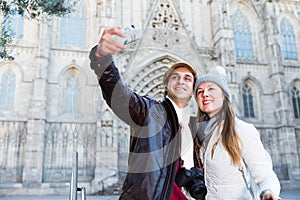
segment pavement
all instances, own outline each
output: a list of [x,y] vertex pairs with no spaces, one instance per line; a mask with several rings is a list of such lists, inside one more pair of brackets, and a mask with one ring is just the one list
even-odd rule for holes
[[[58,196],[0,196],[0,200],[69,200],[69,196],[67,195],[62,195]],[[283,200],[300,200],[300,190],[282,190],[280,195]],[[118,196],[95,196],[87,195],[86,198],[86,200],[118,200]],[[77,200],[82,200],[80,193],[77,197]]]
[[281,194],[280,197],[284,200],[300,200],[300,190],[284,190],[282,192],[281,190]]

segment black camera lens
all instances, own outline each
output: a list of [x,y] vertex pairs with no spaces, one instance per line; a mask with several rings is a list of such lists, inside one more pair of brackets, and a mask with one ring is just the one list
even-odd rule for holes
[[190,194],[191,196],[197,200],[204,200],[207,193],[207,190],[204,181],[204,177],[203,172],[198,168],[194,167],[189,170],[185,168],[180,168],[177,173],[175,180],[176,184],[180,187],[184,187]]
[[197,183],[199,184],[194,184],[194,188],[193,186],[189,191],[191,196],[197,200],[204,200],[207,193],[207,189],[206,186],[201,183]]

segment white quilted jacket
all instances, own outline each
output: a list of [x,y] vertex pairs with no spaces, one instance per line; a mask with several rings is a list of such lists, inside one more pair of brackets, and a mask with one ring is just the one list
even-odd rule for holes
[[[215,130],[208,144],[206,153],[201,148],[200,153],[201,160],[203,161],[205,174],[205,181],[208,191],[206,198],[208,200],[241,200],[245,192],[246,188],[245,183],[243,179],[242,174],[237,167],[233,165],[232,160],[222,144],[221,138],[216,147],[213,158],[211,156],[212,146],[216,143],[218,136],[217,130]],[[279,195],[280,191],[280,184],[278,179],[272,168],[272,161],[267,151],[265,150],[261,141],[259,133],[253,125],[245,122],[236,118],[236,129],[242,141],[243,145],[242,149],[243,153],[243,157],[249,168],[254,179],[258,184],[261,191],[265,189],[271,189],[275,194]]]

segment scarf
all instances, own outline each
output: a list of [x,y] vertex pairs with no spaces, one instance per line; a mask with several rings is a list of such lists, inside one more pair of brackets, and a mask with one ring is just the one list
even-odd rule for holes
[[189,125],[190,115],[190,109],[189,105],[183,108],[179,108],[172,99],[170,99],[167,95],[167,98],[169,98],[173,105],[176,111],[177,116],[180,124],[181,132],[180,130],[181,136],[180,155],[180,156],[183,161],[183,166],[189,169],[194,166],[193,153],[193,139]]
[[201,145],[202,145],[205,150],[212,135],[212,134],[217,126],[217,118],[216,116],[206,121],[202,121],[196,124],[197,128],[196,133]]

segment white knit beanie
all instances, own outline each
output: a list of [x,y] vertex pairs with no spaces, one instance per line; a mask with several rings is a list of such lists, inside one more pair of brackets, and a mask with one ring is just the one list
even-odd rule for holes
[[199,85],[204,82],[212,82],[216,84],[223,89],[223,90],[228,98],[230,98],[230,93],[227,82],[226,72],[223,66],[217,66],[212,68],[211,68],[207,74],[201,75],[198,78],[195,84],[194,95],[196,98],[196,92]]

